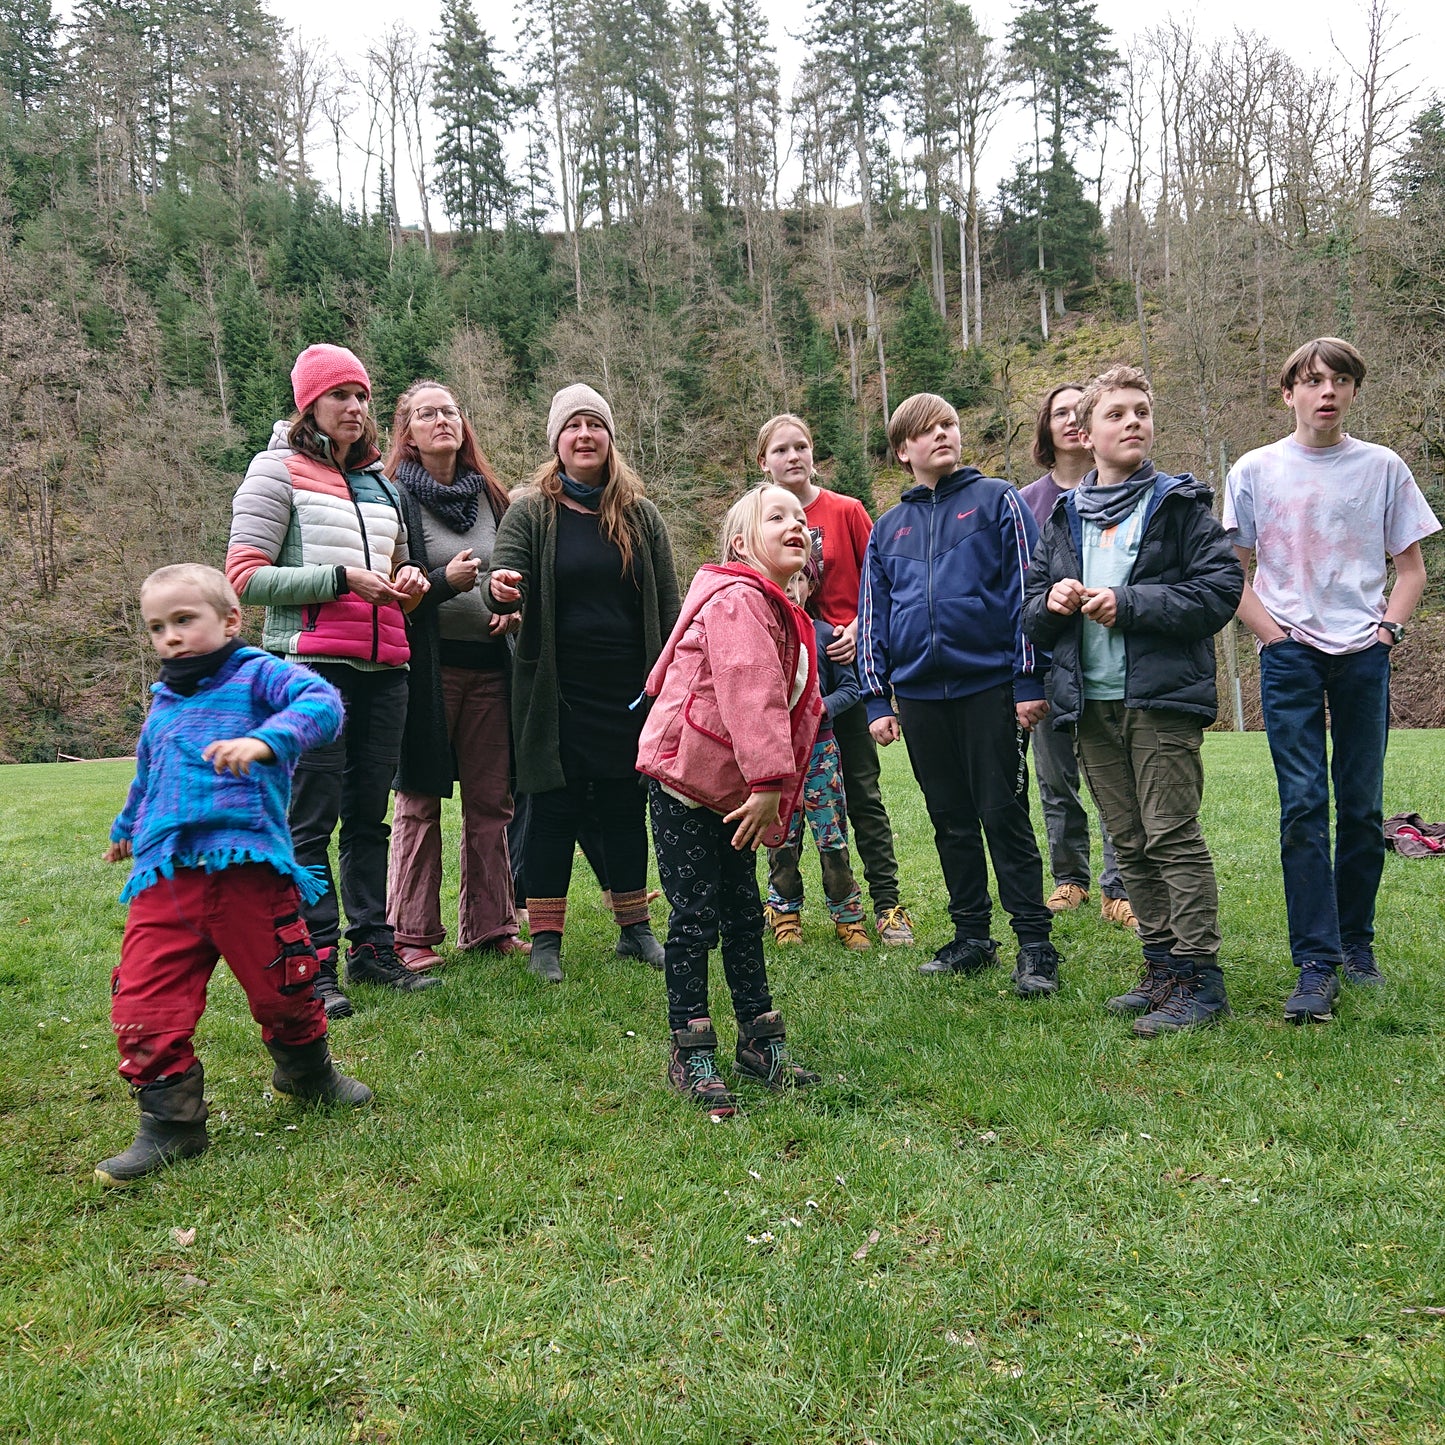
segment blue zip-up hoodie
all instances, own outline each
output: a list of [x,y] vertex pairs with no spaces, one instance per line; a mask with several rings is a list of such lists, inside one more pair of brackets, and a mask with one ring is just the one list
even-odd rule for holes
[[967,697],[1012,680],[1015,702],[1043,699],[1047,660],[1020,631],[1024,581],[1038,529],[1032,514],[1012,485],[967,466],[941,480],[934,489],[916,484],[875,524],[865,554],[859,604],[858,674],[870,722],[891,714],[891,695],[918,700],[941,700]]

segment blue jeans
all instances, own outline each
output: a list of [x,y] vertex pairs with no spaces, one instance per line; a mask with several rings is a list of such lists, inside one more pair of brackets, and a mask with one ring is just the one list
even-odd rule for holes
[[[1343,945],[1369,945],[1373,940],[1375,900],[1384,865],[1383,774],[1389,723],[1390,647],[1378,643],[1360,652],[1334,656],[1287,638],[1264,649],[1260,656],[1262,708],[1280,794],[1282,862],[1292,957],[1297,966],[1312,961],[1340,964]],[[1333,778],[1336,812],[1334,859],[1330,854],[1329,783]],[[1328,702],[1332,757],[1326,755],[1326,706]]]

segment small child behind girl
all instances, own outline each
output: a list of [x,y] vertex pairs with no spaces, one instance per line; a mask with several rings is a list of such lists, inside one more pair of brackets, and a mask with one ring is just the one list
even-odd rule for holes
[[720,563],[700,567],[685,599],[681,615],[645,686],[653,703],[639,743],[638,770],[649,777],[651,819],[660,880],[672,911],[664,958],[672,1042],[668,1071],[669,1086],[721,1117],[733,1113],[737,1104],[716,1068],[717,1037],[708,1010],[708,954],[718,942],[739,1028],[735,1072],[775,1089],[806,1086],[819,1080],[787,1054],[784,1024],[770,997],[762,941],[763,920],[754,853],[760,845],[780,845],[799,799],[822,712],[814,627],[782,590],[809,559],[811,543],[802,506],[787,490],[766,484],[749,491],[729,510],[720,533]]
[[299,909],[324,891],[324,882],[297,864],[287,823],[292,773],[302,752],[334,740],[344,722],[340,694],[319,675],[240,642],[241,613],[236,594],[223,574],[210,567],[186,564],[160,568],[140,588],[141,615],[163,667],[139,740],[136,773],[122,811],[112,827],[105,861],[134,863],[120,900],[130,904],[118,965],[111,979],[112,1022],[121,1056],[120,1071],[140,1107],[140,1132],[126,1151],[97,1165],[96,1178],[106,1185],[123,1185],[208,1147],[203,1071],[192,1044],[214,966],[223,954],[243,990],[275,1065],[273,1089],[301,1101],[365,1105],[371,1090],[337,1071],[328,1052],[326,1013],[314,990],[319,961]]
[[847,818],[841,760],[831,721],[860,699],[855,665],[834,661],[825,651],[834,638],[835,626],[820,619],[814,607],[820,572],[816,556],[812,556],[789,585],[788,594],[813,619],[824,716],[810,758],[800,808],[793,813],[784,845],[769,849],[769,884],[765,916],[779,945],[789,946],[801,944],[800,916],[804,900],[804,884],[799,866],[805,818],[818,849],[827,905],[838,939],[849,949],[866,950],[871,944],[863,922],[861,894],[851,867],[847,843]]

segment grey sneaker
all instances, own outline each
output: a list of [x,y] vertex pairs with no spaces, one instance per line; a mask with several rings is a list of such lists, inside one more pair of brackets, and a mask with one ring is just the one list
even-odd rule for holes
[[1339,971],[1344,983],[1355,986],[1377,986],[1385,983],[1385,977],[1379,967],[1371,946],[1367,944],[1345,944],[1343,948],[1344,959]]
[[1301,966],[1298,984],[1284,1006],[1285,1020],[1295,1024],[1329,1021],[1333,1018],[1332,1006],[1339,993],[1339,982],[1336,970],[1332,963],[1308,962]]
[[900,905],[894,905],[879,912],[876,917],[876,927],[880,943],[890,946],[912,946],[916,942],[911,919],[906,910]]

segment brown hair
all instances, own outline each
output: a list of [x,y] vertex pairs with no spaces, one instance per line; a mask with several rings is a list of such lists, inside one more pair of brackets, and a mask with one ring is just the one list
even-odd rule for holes
[[887,437],[894,454],[898,454],[904,442],[914,437],[921,436],[941,421],[950,421],[957,426],[959,419],[956,409],[943,397],[932,393],[919,393],[908,397],[895,408],[888,422]]
[[1076,426],[1082,432],[1088,430],[1093,411],[1104,393],[1114,390],[1133,390],[1141,392],[1152,403],[1152,389],[1146,373],[1142,369],[1122,364],[1118,364],[1093,377],[1087,384],[1080,399],[1074,409]]
[[1321,364],[1332,373],[1342,373],[1350,376],[1358,388],[1365,380],[1366,368],[1362,354],[1349,341],[1336,337],[1320,337],[1301,345],[1288,357],[1282,369],[1280,379],[1281,390],[1291,390],[1301,377]]
[[[330,446],[330,439],[320,429],[315,421],[314,403],[303,412],[294,412],[290,420],[287,442],[294,449],[323,462],[334,465],[336,460]],[[368,464],[379,457],[379,435],[375,420],[371,413],[368,400],[368,408],[364,417],[362,435],[350,448],[341,462],[343,468],[350,469]]]
[[785,413],[776,415],[765,422],[758,432],[756,447],[756,460],[760,466],[763,462],[769,445],[776,432],[786,425],[795,426],[801,430],[806,438],[811,449],[814,445],[814,439],[810,428],[805,420],[796,414]]
[[428,379],[421,379],[412,383],[399,397],[393,419],[391,445],[385,463],[386,475],[394,477],[398,465],[404,460],[421,466],[420,454],[412,437],[411,424],[414,397],[423,389],[436,389],[445,391],[459,411],[462,437],[456,460],[458,471],[475,473],[482,478],[490,507],[495,518],[499,521],[509,504],[508,493],[501,485],[481,450],[473,429],[454,392],[442,383]]
[[185,584],[193,587],[203,600],[223,618],[240,605],[236,592],[223,572],[208,565],[193,563],[183,563],[164,566],[151,572],[140,585],[139,594],[142,603],[148,589],[169,584]]
[[[600,530],[621,551],[623,576],[631,571],[636,525],[631,515],[645,495],[644,484],[609,435],[610,447],[607,462],[607,475],[599,507]],[[557,505],[563,493],[561,481],[562,463],[555,453],[533,473],[528,481]]]
[[1035,437],[1030,451],[1035,463],[1051,469],[1057,461],[1052,431],[1052,415],[1056,398],[1064,392],[1072,390],[1082,393],[1085,388],[1083,383],[1067,382],[1056,385],[1047,392],[1041,401],[1036,420]]

